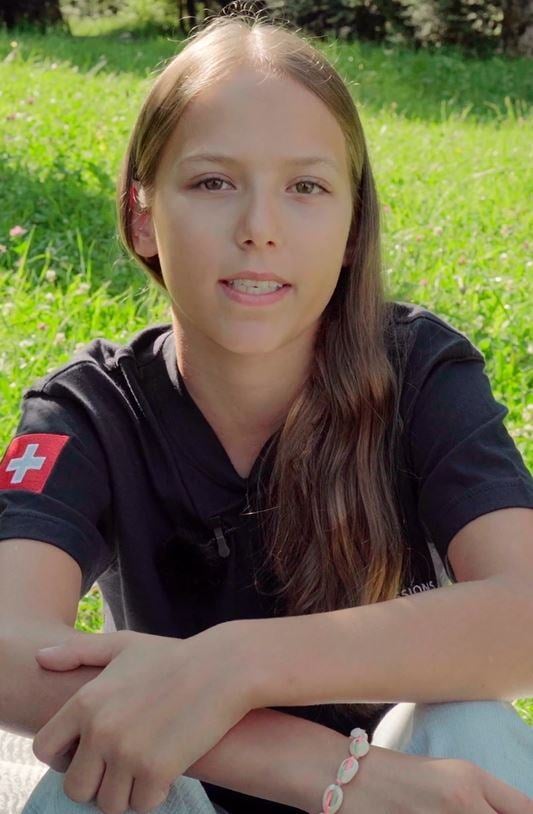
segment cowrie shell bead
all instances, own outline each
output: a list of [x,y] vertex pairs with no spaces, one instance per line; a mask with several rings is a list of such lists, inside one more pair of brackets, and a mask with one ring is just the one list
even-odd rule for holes
[[325,790],[322,801],[322,806],[325,814],[335,814],[341,807],[343,800],[343,792],[341,787],[335,784],[331,784]]
[[351,741],[349,748],[350,752],[355,758],[359,758],[365,756],[369,752],[370,746],[367,740],[360,739],[358,737]]
[[367,738],[367,734],[365,730],[357,727],[357,728],[352,729],[350,733],[350,737],[359,737],[357,736],[362,735],[366,738]]
[[359,765],[357,759],[353,757],[346,758],[341,764],[337,773],[336,782],[338,784],[346,784],[353,779],[359,769]]

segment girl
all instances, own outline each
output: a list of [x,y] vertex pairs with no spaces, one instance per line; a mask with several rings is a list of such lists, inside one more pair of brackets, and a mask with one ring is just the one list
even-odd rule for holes
[[130,253],[169,297],[172,324],[149,325],[124,346],[99,338],[24,393],[22,419],[2,463],[0,537],[46,541],[79,565],[81,597],[97,578],[116,629],[97,635],[74,632],[54,651],[35,655],[43,672],[101,668],[36,732],[34,754],[50,766],[23,809],[24,814],[72,814],[83,811],[182,813],[290,812],[528,814],[533,803],[533,734],[509,701],[533,692],[533,480],[502,422],[507,410],[493,398],[482,356],[465,335],[427,308],[386,298],[382,285],[378,201],[361,123],[347,86],[318,50],[289,28],[238,13],[216,17],[195,34],[155,81],[133,128],[118,186],[119,231]]

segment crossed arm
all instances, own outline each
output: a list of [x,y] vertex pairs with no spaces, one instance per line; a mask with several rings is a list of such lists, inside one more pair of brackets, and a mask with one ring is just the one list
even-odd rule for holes
[[533,531],[533,510],[507,509],[479,517],[455,536],[448,554],[459,584],[374,605],[298,617],[234,621],[219,626],[248,685],[254,708],[205,755],[188,769],[187,776],[310,811],[318,810],[321,795],[346,753],[346,738],[333,730],[268,708],[342,702],[379,702],[508,699],[533,695],[533,650],[530,639],[533,628]]
[[298,706],[341,702],[438,702],[458,700],[512,700],[533,695],[533,515],[533,509],[509,508],[482,515],[465,526],[452,540],[447,552],[458,584],[373,605],[299,617],[246,620],[227,623],[235,634],[235,648],[240,647],[243,668],[252,663],[254,709],[193,767],[190,775],[257,796],[312,810],[346,753],[346,737],[326,728],[265,708],[271,706]]
[[310,615],[285,618],[243,620],[229,624],[241,626],[240,639],[246,660],[255,666],[255,707],[358,702],[434,702],[502,699],[509,700],[533,695],[533,509],[509,508],[482,515],[465,526],[452,540],[447,552],[458,584],[375,604]]

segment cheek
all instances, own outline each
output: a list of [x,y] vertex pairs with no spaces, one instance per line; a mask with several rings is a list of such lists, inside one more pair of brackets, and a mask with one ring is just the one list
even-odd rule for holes
[[212,267],[214,260],[221,256],[221,239],[217,237],[212,226],[207,222],[192,218],[189,213],[189,217],[183,217],[177,216],[168,220],[165,226],[165,254],[176,264],[190,271],[196,271],[200,277]]
[[314,272],[314,282],[312,287],[313,291],[311,307],[320,312],[324,310],[332,297],[338,283],[341,271],[342,257],[339,261],[338,267],[332,266],[331,256],[325,257],[323,265],[317,265],[315,257]]

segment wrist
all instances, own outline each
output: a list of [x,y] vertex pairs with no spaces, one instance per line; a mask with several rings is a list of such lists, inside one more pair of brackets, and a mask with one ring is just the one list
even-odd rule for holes
[[253,656],[254,651],[251,643],[250,626],[247,624],[248,620],[233,620],[220,623],[208,631],[215,634],[222,649],[222,656],[221,667],[224,668],[234,697],[238,696],[243,716],[259,707],[260,691],[259,666]]
[[312,742],[309,747],[307,759],[302,766],[300,783],[301,799],[296,805],[310,814],[319,814],[322,810],[321,804],[325,789],[334,782],[339,765],[348,755],[348,748],[349,741],[347,737],[336,731],[322,726],[323,731],[318,738],[318,732],[314,733]]
[[228,645],[233,655],[233,662],[243,682],[249,710],[268,708],[278,705],[278,699],[273,684],[269,667],[269,655],[271,648],[269,637],[268,619],[240,619],[221,623],[218,628],[224,627]]
[[306,719],[267,708],[253,710],[244,718],[209,752],[187,770],[186,775],[207,783],[212,783],[248,795],[315,814],[321,811],[321,803],[324,790],[332,781],[341,762],[346,756],[346,738],[334,730]]
[[[349,747],[350,738],[334,731],[336,739],[327,746],[329,752],[321,754],[321,767],[314,767],[315,777],[308,780],[308,791],[303,808],[309,814],[318,814],[324,810],[322,803],[324,793],[329,786],[336,783],[337,774],[342,763],[348,758],[352,757]],[[366,799],[365,787],[368,774],[374,770],[375,760],[379,761],[380,748],[369,745],[368,753],[357,758],[358,766],[356,774],[347,782],[341,784],[343,800],[339,814],[352,814]]]

